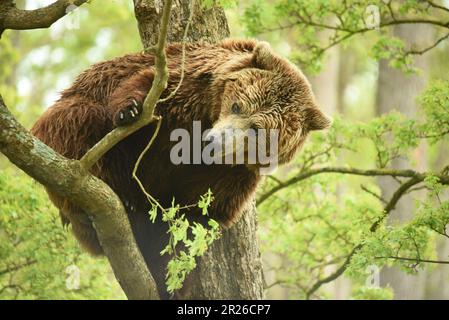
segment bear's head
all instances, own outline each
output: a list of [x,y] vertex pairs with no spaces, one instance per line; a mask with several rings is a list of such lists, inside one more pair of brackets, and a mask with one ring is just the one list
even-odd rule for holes
[[[208,132],[206,139],[212,141],[221,141],[224,150],[230,150],[234,153],[239,152],[238,141],[244,139],[251,141],[252,134],[248,136],[248,132],[255,132],[257,148],[262,148],[270,156],[276,156],[278,164],[285,164],[291,160],[302,144],[310,131],[315,130],[321,130],[329,127],[331,120],[318,109],[309,83],[301,71],[287,60],[274,54],[267,42],[258,42],[255,46],[253,51],[246,56],[239,57],[222,66],[216,81],[220,99],[217,102],[212,129]],[[275,138],[278,150],[270,149]],[[247,153],[249,142],[245,142],[243,149]],[[256,167],[261,164],[256,160]],[[229,139],[229,135],[235,139]],[[278,154],[269,154],[274,152]]]

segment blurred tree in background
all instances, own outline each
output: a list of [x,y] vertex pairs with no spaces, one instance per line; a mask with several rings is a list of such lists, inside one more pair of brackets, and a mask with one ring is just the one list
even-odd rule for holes
[[[449,147],[449,63],[447,59],[449,31],[449,3],[445,1],[408,0],[388,1],[343,0],[333,1],[311,0],[246,0],[242,1],[224,1],[233,37],[250,36],[269,41],[275,50],[295,61],[310,78],[319,103],[335,118],[333,128],[326,134],[313,135],[293,164],[279,169],[274,176],[268,177],[258,193],[259,224],[267,283],[267,297],[296,299],[311,298],[353,298],[357,299],[406,298],[408,293],[416,291],[417,298],[449,298],[449,293],[443,284],[449,281],[449,251],[447,225],[449,221],[448,163]],[[27,298],[123,298],[105,260],[89,258],[62,227],[55,212],[40,187],[0,157],[0,299]],[[79,9],[76,17],[68,15],[47,30],[5,32],[0,41],[0,90],[9,105],[18,106],[15,115],[28,127],[58,96],[58,92],[68,86],[79,72],[96,62],[142,49],[133,12],[132,1],[107,2],[96,0]],[[80,289],[69,290],[66,283],[73,274],[72,265],[80,268]],[[22,7],[33,8],[48,4],[52,1],[21,1]],[[380,271],[385,267],[393,267],[392,271]],[[73,19],[69,29],[67,19]]]

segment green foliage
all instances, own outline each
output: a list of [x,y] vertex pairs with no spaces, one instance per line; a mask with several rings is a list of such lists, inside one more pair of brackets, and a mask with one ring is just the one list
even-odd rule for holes
[[407,73],[415,72],[418,70],[414,68],[414,63],[412,55],[408,54],[403,41],[396,37],[384,34],[382,34],[377,41],[372,48],[371,54],[376,60],[385,59],[390,61],[390,66],[394,67]]
[[105,259],[95,259],[82,252],[68,230],[64,230],[55,209],[50,203],[43,189],[29,178],[9,170],[0,172],[0,299],[116,299],[124,297]]
[[355,126],[354,134],[362,140],[356,139],[356,141],[369,142],[376,151],[376,166],[379,168],[386,168],[391,162],[391,161],[405,155],[406,156],[417,147],[419,140],[419,136],[416,131],[417,127],[414,119],[407,119],[399,113],[392,112],[388,114],[372,120],[369,123],[359,124]]
[[[220,234],[219,224],[213,219],[208,219],[208,224],[209,228],[205,228],[202,224],[194,222],[192,225],[181,210],[190,208],[191,206],[182,208],[176,204],[174,199],[171,207],[162,211],[162,221],[168,223],[169,227],[168,233],[170,234],[169,242],[161,252],[161,255],[167,254],[173,256],[169,262],[167,268],[166,282],[168,292],[172,293],[177,290],[182,288],[185,278],[196,266],[196,258],[204,255],[207,249],[213,241],[219,238]],[[214,200],[210,188],[207,193],[201,197],[196,206],[201,210],[203,216],[207,216],[210,203]],[[157,207],[153,206],[149,213],[153,223],[157,214]]]
[[[276,179],[267,179],[259,191],[260,199],[274,188],[281,186],[280,191],[274,193],[259,206],[263,250],[273,252],[286,259],[288,267],[276,271],[277,280],[294,292],[294,297],[306,298],[326,295],[323,291],[309,292],[315,283],[329,275],[329,269],[344,266],[344,275],[353,279],[355,286],[353,293],[354,299],[391,299],[391,291],[363,287],[372,265],[380,270],[384,266],[399,266],[404,272],[414,274],[428,260],[436,260],[436,239],[443,237],[448,238],[447,229],[449,221],[449,201],[445,200],[449,190],[447,182],[443,185],[437,175],[442,175],[449,180],[447,168],[428,175],[421,181],[408,187],[405,192],[415,196],[416,209],[412,220],[385,224],[393,198],[380,199],[377,175],[366,171],[372,169],[382,172],[391,169],[393,159],[409,158],[418,145],[427,141],[435,143],[446,140],[448,136],[449,114],[448,110],[449,82],[438,81],[430,85],[420,98],[422,104],[420,120],[407,118],[396,111],[365,123],[353,123],[336,118],[332,128],[326,133],[313,134],[290,169],[279,172]],[[294,180],[318,168],[341,168],[342,172],[314,174],[304,179]],[[398,189],[412,178],[401,177],[391,182]],[[367,174],[361,176],[346,170],[356,169]],[[419,172],[411,163],[410,172]]]
[[17,65],[19,59],[19,55],[17,50],[14,46],[14,36],[9,37],[4,35],[0,44],[0,91],[4,99],[13,103],[17,103],[17,93],[14,87],[14,78],[15,74],[14,72]]
[[449,97],[448,93],[449,89],[449,81],[437,80],[432,83],[420,98],[419,100],[423,107],[423,111],[424,115],[428,120],[420,129],[426,137],[430,138],[431,142],[436,142],[441,139],[441,137],[449,133]]
[[353,298],[356,300],[389,300],[393,299],[393,294],[390,288],[385,288],[363,287],[360,287],[354,291]]
[[308,71],[315,72],[320,70],[325,51],[338,44],[350,45],[350,39],[356,38],[357,42],[371,47],[370,54],[377,59],[389,59],[391,65],[406,72],[415,72],[412,61],[412,56],[425,48],[413,48],[393,35],[391,27],[401,21],[413,20],[424,21],[430,21],[429,24],[436,25],[447,29],[448,11],[439,9],[429,5],[429,1],[409,1],[359,0],[337,1],[307,0],[277,0],[268,2],[259,0],[251,0],[246,4],[243,22],[246,26],[248,34],[252,36],[260,35],[265,36],[270,33],[281,32],[290,38],[294,38],[296,49],[290,57]]
[[18,61],[18,55],[10,38],[6,37],[0,42],[0,77],[1,83],[6,82],[13,72],[13,67]]

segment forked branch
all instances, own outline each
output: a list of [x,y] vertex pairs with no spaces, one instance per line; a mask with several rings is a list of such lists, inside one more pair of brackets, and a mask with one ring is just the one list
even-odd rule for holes
[[124,127],[119,127],[110,132],[87,152],[80,161],[86,169],[90,169],[102,156],[119,142],[131,134],[154,121],[158,120],[158,117],[155,117],[154,112],[156,106],[162,93],[166,89],[168,81],[168,71],[165,50],[166,40],[168,29],[168,25],[172,4],[172,0],[167,0],[164,4],[159,36],[157,45],[149,50],[155,55],[155,77],[150,90],[143,104],[143,111],[140,119],[131,125]]

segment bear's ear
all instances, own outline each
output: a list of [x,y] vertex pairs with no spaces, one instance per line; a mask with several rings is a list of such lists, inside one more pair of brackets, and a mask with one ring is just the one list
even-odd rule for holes
[[321,130],[326,129],[330,127],[332,123],[332,120],[316,107],[308,107],[305,111],[305,126],[306,126],[308,130]]
[[252,60],[253,64],[256,68],[258,68],[266,70],[273,70],[276,64],[276,58],[274,55],[270,46],[267,42],[262,41],[258,43],[255,47],[253,51],[253,56]]

